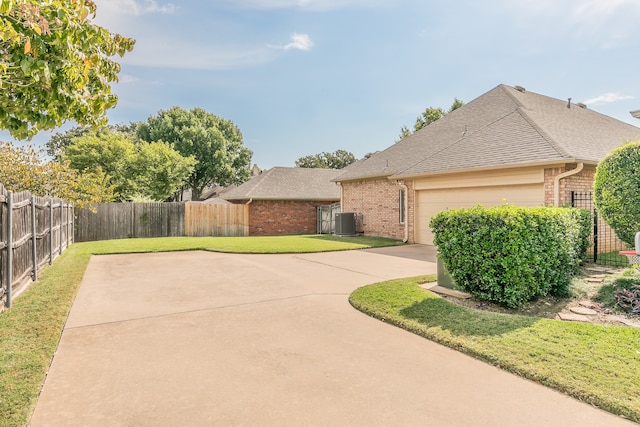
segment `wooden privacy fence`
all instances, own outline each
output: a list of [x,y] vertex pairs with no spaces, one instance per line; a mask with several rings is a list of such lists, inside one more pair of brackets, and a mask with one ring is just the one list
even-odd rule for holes
[[94,204],[93,211],[85,208],[76,210],[76,219],[75,242],[145,237],[215,236],[248,236],[248,207],[244,205],[223,205],[196,203],[169,202],[171,203],[120,203]]
[[11,307],[13,298],[22,291],[31,280],[36,281],[39,272],[47,263],[49,264],[69,246],[73,237],[73,206],[60,199],[37,197],[26,191],[15,193],[8,191],[0,184],[0,307]]

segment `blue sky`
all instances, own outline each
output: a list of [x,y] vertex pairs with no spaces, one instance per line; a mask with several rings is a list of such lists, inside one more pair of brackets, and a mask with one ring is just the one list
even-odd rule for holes
[[[136,49],[120,60],[122,67],[120,82],[112,88],[119,97],[119,105],[108,113],[111,123],[143,121],[161,109],[199,107],[233,122],[243,131],[245,145],[254,152],[253,161],[263,168],[293,165],[297,157],[345,148],[359,157],[393,144],[403,124],[411,127],[416,117],[428,106],[448,108],[455,97],[467,102],[502,83],[523,86],[531,91],[558,98],[587,103],[594,110],[638,126],[640,121],[631,117],[628,111],[640,109],[640,0],[454,0],[448,1],[410,0],[95,0],[98,8],[95,22],[114,32],[137,39]],[[38,135],[33,142],[37,144],[47,140],[48,135]]]

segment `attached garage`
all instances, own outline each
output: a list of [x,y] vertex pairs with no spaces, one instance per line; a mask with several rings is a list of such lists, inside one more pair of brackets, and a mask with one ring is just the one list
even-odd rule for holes
[[415,197],[415,223],[414,236],[416,243],[433,245],[433,236],[429,224],[431,217],[441,211],[472,207],[479,204],[488,207],[500,205],[504,203],[521,206],[544,206],[544,170],[540,168],[527,168],[516,170],[492,171],[491,172],[444,176],[416,180]]

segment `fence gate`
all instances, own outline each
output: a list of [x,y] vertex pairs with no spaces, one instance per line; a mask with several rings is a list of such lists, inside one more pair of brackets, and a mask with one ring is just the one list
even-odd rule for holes
[[590,192],[571,192],[571,207],[582,208],[591,212],[592,222],[592,230],[590,238],[592,245],[588,251],[588,257],[587,261],[600,264],[612,266],[624,266],[628,264],[626,257],[618,255],[618,251],[629,250],[630,248],[616,236],[615,232],[610,228],[598,214],[593,199],[593,194]]
[[336,212],[341,212],[341,208],[340,203],[335,203],[330,205],[320,206],[317,207],[317,234],[330,234],[334,232],[335,228],[335,222],[334,218]]

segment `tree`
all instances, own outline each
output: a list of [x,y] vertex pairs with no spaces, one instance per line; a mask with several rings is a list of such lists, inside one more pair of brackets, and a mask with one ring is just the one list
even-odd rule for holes
[[54,133],[46,144],[47,150],[47,154],[55,159],[59,159],[62,151],[68,146],[72,144],[74,139],[93,131],[98,133],[107,130],[124,134],[135,138],[138,122],[131,122],[127,124],[119,124],[111,125],[111,124],[98,128],[94,128],[87,126],[75,126],[63,132],[58,132]]
[[104,125],[106,121],[106,110],[116,105],[117,98],[111,91],[110,84],[117,80],[121,66],[110,58],[117,54],[121,56],[133,49],[135,41],[109,31],[92,23],[97,8],[93,1],[39,0],[1,0],[0,5],[0,91],[0,128],[7,129],[13,137],[20,139],[30,138],[40,130],[53,128],[69,120],[88,125]]
[[438,120],[447,114],[459,108],[464,105],[464,102],[454,97],[454,101],[448,111],[446,111],[442,108],[428,107],[423,111],[421,115],[417,117],[412,131],[406,126],[402,126],[399,138],[396,142],[401,140],[426,126]]
[[134,169],[139,173],[136,179],[139,194],[144,195],[153,200],[160,201],[164,201],[170,199],[183,184],[193,171],[196,163],[194,157],[184,157],[170,146],[169,144],[162,142],[149,143],[141,142],[138,148],[138,154],[134,162]]
[[350,152],[343,150],[336,150],[334,153],[324,152],[318,154],[301,157],[295,161],[295,166],[305,168],[318,168],[341,169],[355,162],[356,160],[355,156]]
[[10,191],[29,191],[35,195],[62,198],[78,207],[89,206],[95,203],[108,202],[112,200],[113,194],[108,187],[103,186],[104,174],[100,168],[96,169],[89,173],[82,174],[71,168],[67,162],[61,162],[43,161],[43,150],[36,150],[30,146],[22,147],[16,147],[8,142],[0,143],[0,182]]
[[61,153],[61,158],[69,163],[70,167],[79,171],[89,171],[100,168],[105,174],[104,186],[112,188],[117,201],[129,201],[135,198],[145,198],[159,201],[163,201],[173,194],[182,184],[192,171],[195,161],[192,157],[184,158],[168,144],[161,142],[148,143],[137,140],[134,136],[104,128],[99,131],[92,131],[74,139]]
[[630,246],[634,246],[635,234],[640,231],[640,142],[632,142],[614,150],[598,163],[594,180],[594,201],[598,211],[607,223],[621,240]]
[[187,180],[187,185],[192,189],[192,198],[197,201],[205,188],[213,184],[224,186],[232,184],[239,184],[247,180],[250,175],[250,165],[252,152],[243,146],[242,135],[238,127],[231,122],[207,112],[199,108],[195,108],[188,111],[178,107],[174,107],[168,110],[160,110],[156,116],[149,117],[147,122],[139,124],[137,132],[138,137],[145,141],[164,141],[172,144],[177,151],[184,156],[193,156],[196,161],[195,168]]

